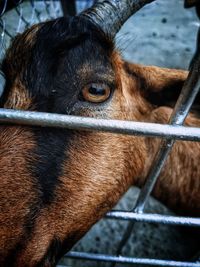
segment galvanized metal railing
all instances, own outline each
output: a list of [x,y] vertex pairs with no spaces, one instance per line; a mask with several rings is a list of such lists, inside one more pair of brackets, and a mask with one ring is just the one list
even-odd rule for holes
[[5,109],[1,109],[0,118],[0,122],[5,122],[21,124],[26,125],[30,125],[50,127],[55,127],[73,129],[89,130],[109,132],[132,135],[138,135],[154,137],[166,137],[173,138],[178,140],[195,141],[200,141],[200,128],[194,127],[179,126],[173,125],[148,123],[128,121],[115,120],[99,119],[94,118],[84,117],[69,115],[62,115],[42,112],[38,112],[17,110]]
[[[49,127],[59,127],[63,128],[89,130],[111,132],[120,134],[137,135],[164,138],[162,145],[156,156],[149,174],[146,183],[142,189],[135,206],[132,211],[111,211],[107,213],[106,218],[110,219],[125,220],[131,221],[119,245],[117,256],[73,251],[66,254],[66,257],[96,261],[104,261],[113,263],[130,264],[138,264],[158,266],[195,267],[200,267],[200,262],[195,261],[191,262],[143,258],[125,257],[120,255],[122,249],[134,227],[134,222],[144,222],[155,223],[193,227],[200,227],[200,218],[196,218],[153,214],[149,214],[144,212],[146,204],[151,193],[168,156],[176,140],[195,141],[200,142],[200,128],[190,127],[183,126],[184,121],[200,88],[200,51],[197,51],[188,77],[183,88],[170,119],[168,125],[138,122],[113,120],[108,120],[74,116],[16,110],[0,109],[0,122],[14,123],[26,125],[33,125]],[[4,36],[6,33],[6,28],[1,19],[1,25],[4,25]],[[40,14],[35,10],[38,18],[40,18]],[[18,10],[19,17],[26,23],[22,18]],[[35,1],[30,1],[33,7]],[[6,10],[5,6],[4,9],[2,13]],[[47,5],[49,1],[45,1]]]

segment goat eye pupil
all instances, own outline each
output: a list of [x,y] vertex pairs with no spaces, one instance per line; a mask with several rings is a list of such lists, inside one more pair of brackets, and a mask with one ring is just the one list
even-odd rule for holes
[[103,96],[105,93],[105,89],[103,88],[98,87],[93,85],[93,87],[92,85],[89,89],[89,93],[95,95]]

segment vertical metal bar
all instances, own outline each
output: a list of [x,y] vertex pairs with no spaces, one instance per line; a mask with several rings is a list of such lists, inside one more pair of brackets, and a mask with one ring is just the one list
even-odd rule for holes
[[76,15],[76,4],[75,2],[77,1],[73,0],[60,0],[62,9],[64,16],[68,15],[72,16]]

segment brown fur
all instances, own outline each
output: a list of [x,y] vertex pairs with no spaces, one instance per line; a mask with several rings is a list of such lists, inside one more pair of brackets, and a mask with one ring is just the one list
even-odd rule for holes
[[8,97],[7,101],[5,103],[4,107],[6,108],[26,110],[30,109],[32,101],[30,96],[29,96],[27,91],[23,84],[22,84],[20,80],[19,81],[16,79],[13,84],[12,87],[12,89],[9,94]]
[[[132,185],[142,186],[154,156],[160,145],[160,139],[120,135],[107,133],[76,131],[68,150],[59,184],[56,189],[56,196],[50,205],[42,207],[38,199],[38,190],[35,179],[31,175],[27,162],[38,161],[30,152],[37,146],[30,127],[4,126],[0,130],[0,160],[1,183],[0,194],[1,198],[0,229],[0,263],[4,262],[16,246],[20,246],[21,239],[25,233],[26,241],[16,259],[15,266],[35,266],[42,260],[41,266],[54,266],[57,261],[57,255],[47,256],[48,250],[55,239],[65,243],[65,250],[69,249],[83,235],[88,231],[90,227],[115,205],[124,192]],[[125,63],[117,52],[113,52],[110,60],[115,71],[116,83],[116,89],[109,104],[100,111],[82,110],[80,115],[126,120],[167,123],[172,110],[171,108],[156,106],[148,101],[148,94],[152,92],[162,92],[163,88],[171,88],[182,85],[187,76],[187,72],[178,70],[172,70],[155,67],[145,67],[140,65]],[[173,209],[182,214],[200,216],[200,175],[199,158],[200,144],[191,142],[177,142],[155,187],[154,195]],[[21,78],[12,64],[16,52],[11,49],[7,55],[7,61],[11,64],[10,73],[11,78],[9,95],[4,107],[29,110],[33,108],[31,99],[28,95]],[[34,219],[34,226],[30,232],[24,233],[26,221],[31,215]],[[187,120],[186,125],[199,126],[200,120],[190,114]],[[27,61],[26,52],[19,61],[23,68]],[[81,78],[90,67],[84,66],[79,74]],[[27,45],[32,45],[32,36],[26,35]],[[16,47],[19,45],[16,40]]]
[[[12,49],[8,49],[6,54],[5,61],[8,62],[9,68],[6,72],[9,72],[9,79],[7,82],[9,89],[9,95],[5,97],[7,100],[4,105],[5,108],[21,109],[25,110],[32,109],[32,100],[27,91],[23,82],[23,76],[22,76],[25,66],[27,66],[30,58],[30,51],[35,43],[36,39],[36,34],[42,23],[34,25],[23,34],[18,34],[13,41]],[[21,44],[23,43],[23,49]]]
[[[1,126],[0,139],[0,145],[1,149],[0,151],[1,189],[0,191],[1,195],[1,208],[0,219],[1,223],[0,232],[1,239],[0,240],[0,255],[5,255],[9,253],[9,249],[15,246],[19,241],[24,231],[23,227],[27,217],[30,212],[30,209],[34,203],[36,198],[36,194],[34,191],[34,186],[33,181],[27,178],[29,175],[29,171],[26,164],[25,158],[29,157],[30,151],[34,147],[34,143],[31,132],[21,127],[12,126],[8,127]],[[16,165],[16,168],[12,167]]]

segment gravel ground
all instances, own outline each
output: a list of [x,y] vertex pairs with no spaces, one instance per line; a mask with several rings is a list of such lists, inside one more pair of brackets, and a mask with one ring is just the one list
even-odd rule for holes
[[[183,9],[183,0],[158,0],[157,2],[145,7],[134,16],[129,19],[118,34],[116,40],[116,46],[121,51],[124,58],[131,61],[149,65],[155,65],[172,68],[180,68],[187,69],[195,49],[196,34],[198,27],[198,21],[193,9],[187,10]],[[124,255],[129,256],[181,260],[190,259],[197,249],[194,238],[183,228],[155,224],[137,223],[133,233],[130,233],[130,238],[123,251]],[[117,246],[127,226],[126,222],[102,219],[91,230],[74,248],[74,250],[110,254],[115,254]],[[116,208],[126,210],[131,209],[134,205],[139,189],[133,187],[124,196]],[[108,264],[83,261],[76,261],[69,259],[65,259],[60,263],[70,266],[94,267],[111,266]],[[153,198],[151,198],[146,211],[164,214],[173,214],[169,210]],[[15,30],[17,16],[11,11],[5,19],[7,27],[11,32]],[[25,5],[23,10],[30,18],[30,6]],[[4,47],[8,47],[9,37],[4,41]],[[23,31],[23,21],[17,31]],[[38,1],[38,6],[42,11],[44,7]],[[43,19],[49,15],[44,11]]]

